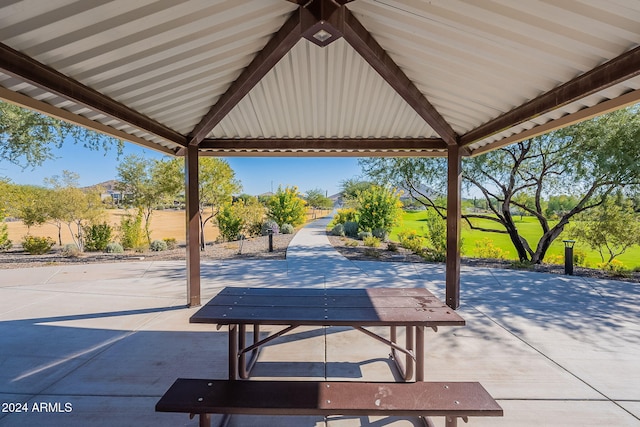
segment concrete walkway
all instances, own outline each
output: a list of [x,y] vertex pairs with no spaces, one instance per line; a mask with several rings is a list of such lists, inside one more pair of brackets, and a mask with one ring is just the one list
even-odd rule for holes
[[[17,270],[0,270],[0,426],[157,426],[198,425],[186,415],[154,413],[155,402],[177,377],[202,377],[223,378],[227,376],[226,331],[187,322],[196,309],[185,308],[186,294],[184,262],[136,262],[131,263],[57,266]],[[468,322],[464,328],[442,328],[427,335],[427,380],[457,380],[480,381],[505,409],[504,418],[472,418],[468,426],[640,426],[640,286],[629,283],[504,270],[462,268],[462,315]],[[443,299],[445,273],[441,265],[369,262],[351,262],[332,250],[324,233],[325,220],[319,220],[300,231],[291,242],[286,260],[221,261],[202,264],[203,299],[209,299],[226,286],[426,287]],[[356,380],[393,380],[386,346],[355,331],[342,328],[306,328],[277,339],[264,350],[254,372],[254,378],[344,378]],[[332,417],[327,420],[315,417],[233,417],[231,426],[417,426],[416,420],[343,417]],[[443,426],[443,419],[435,419],[437,426]]]

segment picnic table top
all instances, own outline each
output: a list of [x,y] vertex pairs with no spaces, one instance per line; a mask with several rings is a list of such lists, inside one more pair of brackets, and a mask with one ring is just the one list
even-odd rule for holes
[[190,319],[191,323],[237,324],[294,325],[353,326],[418,326],[465,325],[464,319],[424,288],[378,288],[360,289],[332,288],[328,289],[308,288],[249,288],[227,287],[194,314]]

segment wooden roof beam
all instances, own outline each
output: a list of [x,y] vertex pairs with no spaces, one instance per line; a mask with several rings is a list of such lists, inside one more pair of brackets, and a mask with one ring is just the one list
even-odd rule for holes
[[436,138],[385,138],[381,139],[359,138],[324,138],[320,139],[304,138],[256,138],[252,139],[204,139],[199,146],[202,150],[261,150],[270,149],[282,151],[297,150],[363,150],[376,151],[383,150],[392,151],[396,150],[411,151],[422,151],[447,150],[447,145],[442,139]]
[[129,124],[134,127],[183,146],[186,146],[186,138],[176,131],[112,99],[101,93],[57,71],[0,42],[0,70],[5,73],[16,77],[26,82],[91,109]]
[[338,11],[331,16],[330,23],[342,33],[343,37],[384,79],[433,129],[448,144],[453,145],[458,143],[458,136],[450,125],[379,44],[359,21],[346,7],[342,6]]
[[466,146],[558,108],[634,77],[640,75],[640,47],[637,47],[581,75],[494,119],[461,136],[460,140],[461,146]]
[[303,31],[302,27],[303,15],[310,13],[301,7],[292,15],[251,62],[238,78],[211,108],[191,132],[188,138],[189,145],[198,145],[240,101],[294,46],[301,38]]

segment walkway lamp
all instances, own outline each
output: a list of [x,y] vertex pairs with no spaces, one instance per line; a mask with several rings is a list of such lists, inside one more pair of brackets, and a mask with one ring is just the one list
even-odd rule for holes
[[565,275],[573,275],[573,248],[576,240],[563,240],[565,247]]

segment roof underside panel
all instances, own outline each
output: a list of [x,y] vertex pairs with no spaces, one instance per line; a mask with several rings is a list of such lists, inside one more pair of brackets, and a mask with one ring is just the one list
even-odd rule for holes
[[493,0],[434,0],[427,2],[416,0],[359,0],[349,4],[349,8],[458,133],[462,134],[542,94],[614,57],[636,47],[640,38],[640,3],[634,0],[614,2],[598,1],[570,2]]
[[[211,140],[250,140],[261,144],[278,143],[293,150],[307,138],[330,154],[340,151],[324,141],[351,146],[350,155],[383,152],[390,153],[410,140],[416,150],[404,149],[403,154],[440,155],[447,150],[426,120],[448,136],[447,143],[458,140],[474,154],[553,128],[554,123],[566,124],[640,101],[640,0],[513,1],[509,0],[357,0],[345,4],[360,29],[353,47],[341,38],[322,49],[303,38],[231,109],[207,135]],[[39,81],[24,71],[15,71],[7,59],[0,70],[0,98],[90,127],[95,123],[98,130],[126,139],[170,153],[179,152],[196,126],[205,122],[209,111],[224,94],[233,94],[234,82],[280,30],[284,24],[309,15],[295,15],[302,2],[278,0],[0,0],[0,42],[6,53],[11,49],[58,72],[104,96],[92,104]],[[524,115],[521,106],[535,105],[539,98],[627,52],[634,58],[618,68],[624,76],[584,93],[574,90],[578,95]],[[395,62],[383,79],[358,53],[379,55],[378,47],[384,50],[381,56],[366,58],[380,71],[380,57]],[[403,74],[416,86],[404,98],[391,87],[408,87],[406,78],[394,75]],[[99,102],[115,100],[122,108],[107,109]],[[379,139],[390,147],[359,141]],[[439,114],[457,135],[442,127]],[[348,32],[353,21],[341,21]],[[301,147],[307,153],[318,149]]]
[[69,0],[56,0],[44,3],[39,1],[24,1],[0,10],[0,38],[5,44],[126,105],[183,134],[187,134],[237,77],[295,9],[296,5],[280,0],[225,1],[195,0],[188,1],[162,0],[73,1]]
[[323,49],[302,38],[296,45],[221,122],[210,134],[210,138],[395,138],[429,138],[437,136],[431,128],[382,78],[342,38]]

